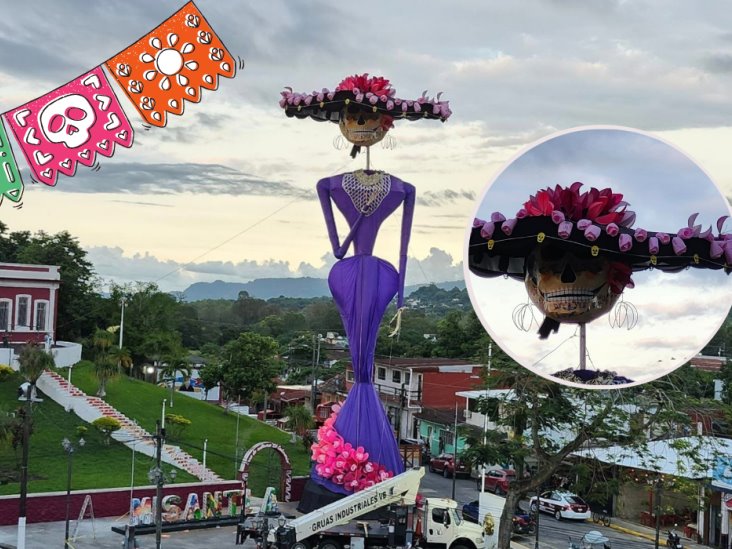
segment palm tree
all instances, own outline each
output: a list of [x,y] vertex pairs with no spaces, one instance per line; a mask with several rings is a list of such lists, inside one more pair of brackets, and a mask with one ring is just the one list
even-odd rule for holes
[[108,381],[118,375],[118,370],[117,363],[108,352],[102,354],[98,354],[94,362],[94,371],[99,383],[98,391],[97,391],[96,396],[102,398],[106,397],[106,385]]
[[25,522],[27,493],[29,446],[32,395],[35,391],[36,383],[46,369],[55,366],[54,358],[37,344],[29,343],[22,348],[18,356],[19,371],[30,384],[27,395],[25,413],[23,419],[22,457],[20,482],[19,523]]
[[19,371],[30,384],[34,388],[38,380],[43,373],[45,369],[55,367],[54,359],[52,355],[45,352],[45,350],[37,344],[29,343],[22,348],[18,356],[19,367]]
[[314,426],[314,420],[310,409],[304,405],[300,405],[296,406],[291,406],[286,409],[287,419],[288,417],[287,427],[300,436],[302,436],[310,429]]
[[128,376],[131,372],[131,369],[133,365],[133,360],[130,351],[125,347],[120,348],[119,346],[114,345],[110,348],[109,353],[110,355],[119,368],[120,373],[123,368],[128,371]]
[[170,406],[173,407],[173,396],[175,391],[176,379],[176,372],[181,372],[184,377],[190,377],[191,369],[185,357],[179,351],[179,349],[174,349],[166,359],[161,368],[161,371],[164,379],[167,378],[171,380],[170,389]]
[[113,350],[115,346],[113,343],[114,335],[111,331],[97,328],[93,336],[93,344],[95,351],[94,368],[95,374],[100,383],[96,395],[101,398],[106,397],[106,384],[108,380],[116,376],[118,372],[117,362],[113,357]]

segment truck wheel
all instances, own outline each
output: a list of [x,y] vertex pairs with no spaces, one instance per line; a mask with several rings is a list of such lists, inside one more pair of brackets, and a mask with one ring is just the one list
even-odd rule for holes
[[557,521],[560,521],[562,518],[561,512],[560,510],[556,510],[554,514],[554,516]]
[[530,511],[535,514],[537,513],[538,509],[537,503],[536,502],[532,502],[530,506]]
[[454,544],[449,548],[452,549],[472,549],[462,544]]
[[300,541],[292,545],[290,549],[310,549],[310,544],[306,541]]
[[342,545],[338,541],[334,539],[325,539],[319,544],[318,549],[342,549]]
[[429,472],[433,473],[437,471],[435,469],[432,464],[432,463],[429,463]]

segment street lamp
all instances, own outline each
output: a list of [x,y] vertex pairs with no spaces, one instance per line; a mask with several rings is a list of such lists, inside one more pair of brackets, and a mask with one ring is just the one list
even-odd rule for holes
[[[62,446],[67,453],[68,458],[67,479],[66,509],[65,528],[65,537],[64,548],[68,549],[72,548],[69,542],[69,531],[70,509],[70,498],[72,475],[72,460],[73,454],[76,448],[72,442],[68,438],[64,438],[62,442]],[[80,438],[77,445],[82,448],[85,444],[84,438]]]
[[[156,485],[156,505],[155,509],[156,541],[156,549],[161,549],[162,529],[162,492],[164,484],[173,482],[177,475],[177,471],[173,469],[166,473],[163,469],[159,460],[148,472],[148,478],[150,482]],[[162,443],[159,439],[158,443]]]

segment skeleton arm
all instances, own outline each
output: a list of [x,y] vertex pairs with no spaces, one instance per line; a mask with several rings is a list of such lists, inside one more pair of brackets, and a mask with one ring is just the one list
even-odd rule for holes
[[404,290],[408,248],[411,231],[414,209],[416,195],[414,186],[405,183],[405,195],[402,223],[400,256],[399,261],[399,282],[397,307],[402,309],[404,300]]
[[342,245],[340,244],[335,221],[330,195],[330,179],[326,178],[319,181],[317,185],[317,190],[326,224],[329,237],[335,257],[340,260],[345,256],[363,218],[363,214],[359,215],[345,239]]

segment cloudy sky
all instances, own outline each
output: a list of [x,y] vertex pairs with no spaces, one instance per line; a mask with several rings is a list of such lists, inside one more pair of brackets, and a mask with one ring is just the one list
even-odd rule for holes
[[[77,236],[104,279],[157,281],[163,289],[180,290],[196,280],[245,280],[265,276],[322,276],[331,264],[330,251],[314,189],[317,179],[365,165],[332,147],[336,126],[286,118],[276,104],[283,86],[302,91],[335,86],[345,76],[363,71],[390,78],[400,97],[418,97],[425,89],[449,99],[454,114],[448,122],[402,122],[391,132],[399,145],[392,151],[374,147],[373,165],[416,185],[419,199],[411,245],[410,283],[462,278],[463,229],[486,185],[523,146],[556,131],[583,125],[607,124],[637,127],[666,139],[699,161],[728,197],[732,195],[732,99],[732,18],[726,2],[672,3],[661,1],[527,1],[519,8],[507,2],[402,2],[397,10],[391,2],[371,1],[355,12],[341,1],[256,2],[200,0],[197,4],[232,53],[247,63],[234,80],[223,80],[216,92],[204,92],[203,103],[188,106],[183,117],[171,117],[166,128],[146,130],[130,105],[122,101],[137,131],[133,149],[119,149],[113,159],[101,159],[99,172],[80,167],[75,178],[61,177],[55,188],[28,182],[21,210],[7,202],[0,206],[0,218],[14,230],[68,231]],[[179,1],[111,0],[102,3],[79,0],[36,0],[13,4],[0,21],[0,112],[12,109],[98,65],[156,26],[184,3]],[[399,220],[396,216],[385,224],[375,251],[387,259],[396,260]]]
[[[696,223],[717,233],[716,220],[730,212],[728,202],[702,168],[673,146],[645,133],[611,128],[590,128],[556,135],[521,152],[492,182],[476,203],[476,217],[490,220],[491,212],[499,211],[511,219],[528,197],[541,189],[558,184],[566,186],[578,181],[601,189],[608,187],[622,196],[637,217],[634,227],[674,234],[687,223],[691,213],[698,213]],[[719,271],[690,269],[677,273],[651,271],[634,273],[635,288],[625,290],[621,299],[638,309],[638,324],[630,330],[611,326],[609,320],[616,318],[614,311],[590,323],[587,328],[588,368],[615,371],[640,383],[662,376],[686,362],[704,346],[725,319],[732,300],[732,278]],[[523,282],[501,278],[481,278],[470,273],[468,286],[471,297],[485,326],[506,351],[521,363],[545,375],[579,365],[579,333],[576,325],[566,324],[544,341],[539,340],[536,332],[544,317],[537,309],[532,308],[536,321],[531,326],[525,315],[526,332],[519,329],[512,322],[514,308],[529,301]],[[723,230],[730,232],[729,220]]]

